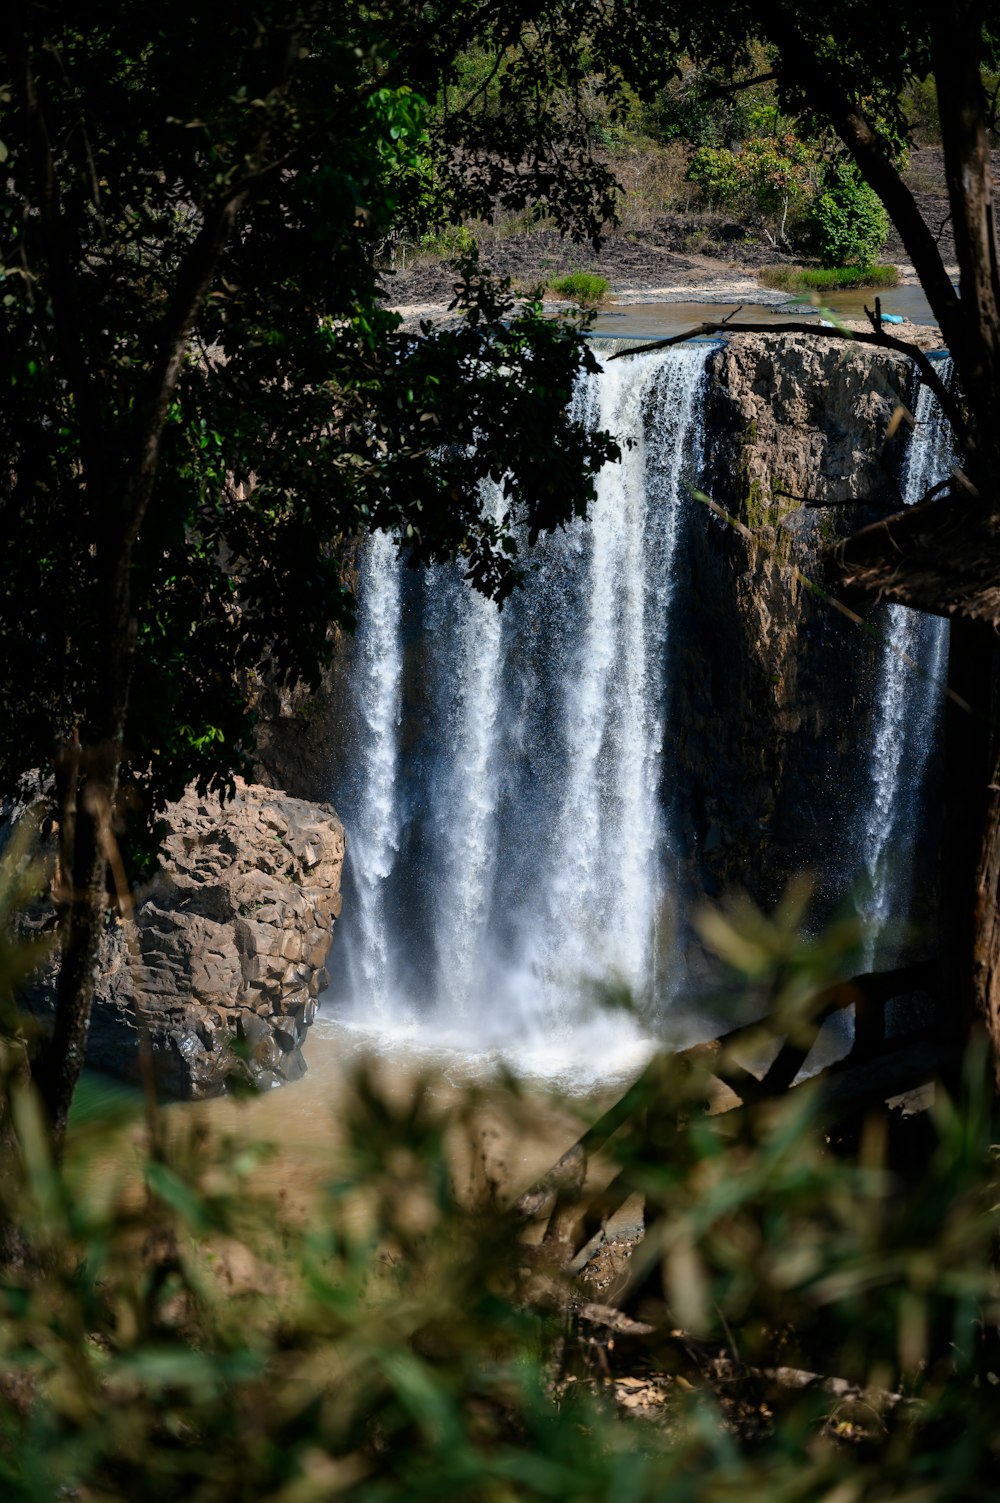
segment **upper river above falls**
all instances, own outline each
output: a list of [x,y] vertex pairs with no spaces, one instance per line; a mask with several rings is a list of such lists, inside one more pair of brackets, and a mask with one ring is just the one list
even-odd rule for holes
[[[739,304],[739,298],[727,303],[695,301],[643,302],[637,293],[611,301],[610,307],[600,310],[593,326],[593,334],[603,337],[649,339],[672,337],[704,322],[719,321],[728,317]],[[865,319],[865,306],[873,308],[875,295],[880,296],[883,312],[900,314],[909,323],[928,326],[936,323],[923,291],[919,286],[902,286],[876,294],[870,289],[856,289],[822,294],[822,305],[844,319]],[[767,294],[775,302],[747,303],[729,321],[734,325],[753,323],[772,324],[777,330],[782,324],[820,316],[808,297],[792,298],[782,294]]]

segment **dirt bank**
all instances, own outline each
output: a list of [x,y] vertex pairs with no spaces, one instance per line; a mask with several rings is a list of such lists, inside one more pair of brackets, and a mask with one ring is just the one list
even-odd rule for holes
[[[787,301],[787,296],[761,287],[751,268],[716,256],[677,252],[648,232],[633,238],[611,236],[596,253],[593,248],[562,241],[554,231],[537,231],[531,236],[495,242],[481,250],[482,265],[495,274],[510,276],[516,288],[524,291],[573,270],[590,271],[607,278],[612,299],[621,304],[640,302],[742,302],[766,305]],[[390,305],[408,317],[431,315],[444,311],[454,295],[455,274],[447,261],[424,258],[386,274],[386,294]]]

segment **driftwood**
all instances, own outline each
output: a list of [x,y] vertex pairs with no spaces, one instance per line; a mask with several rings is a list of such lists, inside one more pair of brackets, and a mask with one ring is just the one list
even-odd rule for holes
[[831,1398],[836,1417],[868,1425],[874,1420],[881,1423],[888,1415],[895,1414],[908,1419],[916,1419],[927,1410],[924,1402],[901,1393],[880,1388],[863,1387],[846,1379],[787,1366],[761,1367],[742,1363],[718,1349],[706,1346],[681,1329],[664,1330],[646,1322],[633,1319],[611,1305],[584,1301],[573,1310],[574,1319],[585,1326],[595,1327],[612,1338],[631,1338],[650,1347],[662,1348],[666,1343],[672,1351],[682,1352],[688,1360],[689,1371],[699,1373],[708,1383],[729,1387],[738,1384],[751,1384],[772,1402],[784,1402],[794,1393],[814,1392]]
[[[775,1019],[767,1017],[673,1055],[659,1055],[616,1104],[607,1111],[550,1170],[518,1199],[513,1209],[527,1221],[546,1223],[541,1245],[553,1263],[575,1273],[602,1241],[604,1227],[638,1188],[626,1163],[604,1187],[587,1192],[587,1177],[592,1161],[614,1137],[633,1136],[645,1155],[669,1156],[671,1139],[693,1112],[741,1112],[784,1094],[808,1088],[813,1094],[818,1114],[829,1123],[851,1119],[940,1076],[955,1063],[955,1050],[934,1025],[890,1039],[886,1036],[885,1009],[891,999],[921,990],[933,994],[937,973],[936,961],[927,961],[889,971],[865,973],[827,987],[815,997],[809,1022],[792,1037],[781,1037]],[[825,1020],[852,1005],[855,1010],[855,1040],[849,1055],[806,1080],[798,1079]],[[778,1051],[760,1073],[745,1061],[779,1038]]]
[[741,309],[736,308],[722,321],[706,321],[683,333],[644,343],[612,355],[610,359],[615,360],[664,349],[699,337],[742,334],[802,334],[821,339],[838,339],[892,350],[910,358],[917,366],[925,383],[931,388],[954,432],[959,447],[964,447],[968,429],[961,407],[942,381],[925,351],[915,343],[886,334],[883,329],[870,333],[844,327],[827,328],[819,324],[807,322],[730,324],[729,320]]

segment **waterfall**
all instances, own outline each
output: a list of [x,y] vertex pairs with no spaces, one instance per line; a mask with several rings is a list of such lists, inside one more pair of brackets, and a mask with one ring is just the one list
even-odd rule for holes
[[[947,672],[948,622],[901,606],[888,606],[885,644],[879,668],[878,707],[873,739],[871,767],[871,802],[862,847],[868,890],[863,970],[891,964],[912,909],[914,856],[917,845],[927,767],[937,731],[941,705],[940,685]],[[915,408],[915,423],[901,480],[905,504],[916,503],[936,481],[946,477],[954,461],[950,445],[950,428],[930,388],[921,384]],[[947,380],[951,361],[941,362],[941,375]]]
[[[670,993],[675,851],[669,820],[669,776],[662,757],[670,662],[670,610],[684,478],[697,463],[705,347],[690,346],[608,363],[577,390],[577,414],[619,436],[624,459],[600,472],[590,516],[543,540],[531,551],[527,583],[500,609],[468,588],[455,568],[408,571],[388,539],[377,533],[365,540],[359,586],[360,624],[348,680],[349,774],[333,792],[349,838],[345,910],[334,953],[336,1008],[360,1026],[405,1030],[466,1050],[490,1050],[546,1073],[587,1070],[597,1079],[645,1039]],[[610,979],[638,1008],[628,1021],[593,1008],[593,988]],[[484,506],[501,503],[487,491]]]
[[346,952],[352,992],[366,995],[376,1014],[388,1011],[389,955],[383,886],[391,871],[399,845],[398,770],[397,730],[400,722],[402,663],[400,650],[401,590],[395,547],[385,534],[376,533],[368,539],[361,562],[359,592],[364,603],[355,640],[358,659],[354,684],[355,714],[365,754],[352,763],[354,779],[345,794],[351,806],[365,810],[365,818],[352,827],[354,891],[357,910],[355,941]]

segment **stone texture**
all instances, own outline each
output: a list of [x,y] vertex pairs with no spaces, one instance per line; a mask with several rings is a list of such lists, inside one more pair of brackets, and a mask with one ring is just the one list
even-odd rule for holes
[[[700,485],[723,510],[753,531],[752,539],[704,505],[689,504],[682,514],[676,620],[679,624],[672,664],[665,764],[672,782],[663,792],[676,813],[689,901],[737,886],[770,909],[792,875],[808,868],[817,873],[816,920],[824,921],[855,874],[838,869],[845,849],[844,830],[863,808],[886,607],[832,593],[864,619],[866,631],[806,583],[825,589],[824,558],[835,540],[900,505],[898,484],[909,433],[905,423],[889,438],[893,413],[914,403],[913,367],[905,357],[863,346],[778,333],[734,337],[709,359]],[[819,510],[805,507],[802,497],[822,502]]]
[[[264,1087],[300,1077],[306,1068],[299,1049],[326,977],[324,964],[341,906],[340,883],[344,849],[343,827],[330,805],[312,803],[238,780],[236,798],[221,807],[190,792],[168,810],[163,869],[139,898],[132,921],[111,921],[104,943],[88,1048],[89,1064],[125,1078],[140,1078],[140,1034],[145,1029],[157,1080],[172,1095],[191,1100],[223,1093],[236,1077]],[[29,1009],[45,1021],[53,1006],[53,975],[39,977],[27,996]]]

